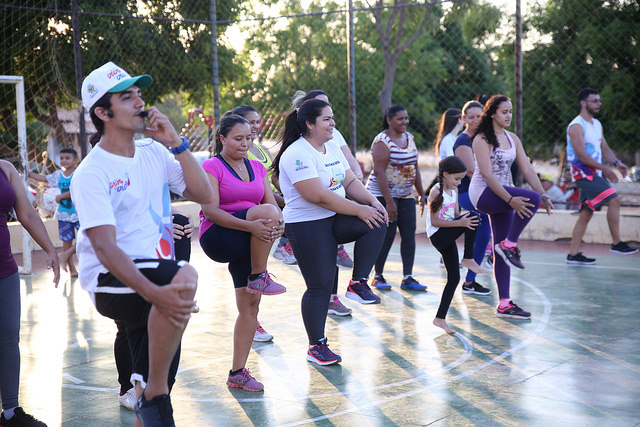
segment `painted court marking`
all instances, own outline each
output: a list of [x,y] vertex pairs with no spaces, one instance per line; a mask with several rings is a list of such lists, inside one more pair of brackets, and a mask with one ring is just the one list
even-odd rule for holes
[[[515,277],[511,279],[522,283],[534,291],[542,301],[544,306],[544,311],[537,326],[525,340],[487,361],[474,368],[465,371],[446,379],[437,379],[428,386],[420,387],[415,390],[376,400],[370,401],[365,407],[377,406],[425,392],[429,387],[450,383],[474,374],[489,366],[502,361],[506,358],[530,344],[542,333],[548,323],[551,311],[551,303],[541,290],[530,283]],[[446,373],[456,368],[469,359],[473,351],[473,344],[459,332],[453,336],[458,339],[462,345],[463,349],[462,355],[455,361],[439,370],[439,373]],[[201,402],[223,402],[227,401],[241,403],[271,401],[271,396],[264,397],[239,399],[231,397],[222,399],[212,398],[180,398],[176,396],[175,400]],[[419,382],[427,378],[433,378],[433,371],[431,373],[358,391],[359,394],[406,385],[412,383]],[[364,407],[355,408],[298,421],[285,425],[292,426],[315,422],[357,412]],[[77,384],[81,379],[65,377],[76,384],[63,384],[62,387],[67,388],[112,393],[117,392],[117,388],[94,387]],[[300,400],[318,399],[330,397],[351,395],[357,392],[336,392],[313,395],[303,395],[293,399]],[[340,328],[339,324],[331,329]],[[297,337],[290,339],[297,341]],[[191,366],[188,370],[196,368]]]

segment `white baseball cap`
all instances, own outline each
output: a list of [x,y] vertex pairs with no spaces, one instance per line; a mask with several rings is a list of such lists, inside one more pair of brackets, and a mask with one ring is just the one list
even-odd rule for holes
[[83,104],[86,110],[90,110],[93,105],[103,96],[107,93],[117,93],[125,90],[134,84],[141,88],[149,86],[153,80],[149,75],[144,74],[139,76],[133,77],[120,67],[112,62],[109,62],[90,73],[83,81],[81,94]]

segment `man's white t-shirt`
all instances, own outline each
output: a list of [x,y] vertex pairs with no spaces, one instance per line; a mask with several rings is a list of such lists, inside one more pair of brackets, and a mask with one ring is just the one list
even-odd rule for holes
[[98,259],[86,233],[87,229],[110,224],[116,228],[116,245],[132,259],[157,258],[170,258],[173,244],[171,207],[169,190],[181,194],[186,188],[182,169],[179,163],[162,144],[148,138],[135,141],[135,153],[133,157],[120,156],[104,150],[98,145],[94,147],[75,172],[71,185],[71,194],[81,224],[77,242],[77,253],[79,260],[79,278],[82,287],[93,295],[96,290],[99,274],[108,272]]
[[318,152],[305,138],[301,137],[285,150],[280,160],[279,169],[279,183],[285,199],[285,206],[283,210],[283,216],[285,223],[291,223],[323,219],[335,215],[334,212],[307,201],[302,197],[295,187],[294,183],[314,178],[320,178],[323,187],[335,192],[342,197],[347,196],[342,184],[349,166],[342,152],[335,143],[324,143],[325,153]]

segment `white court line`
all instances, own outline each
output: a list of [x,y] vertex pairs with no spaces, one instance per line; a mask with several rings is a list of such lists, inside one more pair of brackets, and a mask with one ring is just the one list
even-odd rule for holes
[[550,316],[552,304],[540,289],[525,281],[515,277],[511,279],[520,282],[532,289],[541,299],[544,305],[544,311],[540,322],[534,331],[530,334],[528,338],[506,351],[473,369],[461,373],[445,380],[437,381],[427,386],[408,392],[385,398],[372,401],[365,405],[351,410],[346,410],[313,418],[298,421],[281,425],[284,426],[295,426],[319,421],[343,415],[351,414],[359,411],[363,408],[378,406],[393,401],[406,398],[427,391],[435,385],[443,385],[474,374],[481,370],[502,360],[528,345],[536,339],[547,326]]
[[[583,268],[598,269],[625,270],[628,271],[640,271],[640,268],[626,267],[613,266],[593,265],[579,265],[563,263],[542,262],[538,262],[526,261],[525,264],[550,266],[563,266],[571,268],[578,268],[585,269]],[[421,258],[439,260],[441,256],[430,255],[426,255],[416,254],[414,258]],[[391,252],[389,253],[399,257],[401,254]]]

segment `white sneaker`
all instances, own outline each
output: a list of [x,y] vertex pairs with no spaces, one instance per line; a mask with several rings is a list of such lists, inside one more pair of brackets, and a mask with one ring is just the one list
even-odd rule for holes
[[254,336],[253,341],[260,342],[268,342],[273,340],[273,336],[266,331],[260,324],[258,321],[256,331]]
[[135,387],[130,388],[125,394],[119,396],[119,401],[120,405],[128,409],[133,411],[134,410],[134,406],[136,402],[136,394]]

